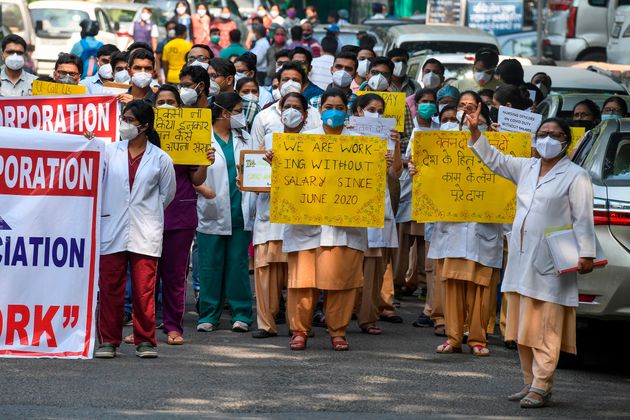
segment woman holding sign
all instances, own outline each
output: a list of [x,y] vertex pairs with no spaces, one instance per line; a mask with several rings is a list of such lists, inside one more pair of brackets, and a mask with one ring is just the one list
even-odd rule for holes
[[[280,308],[280,298],[283,289],[287,283],[288,274],[287,255],[282,252],[282,239],[285,225],[270,223],[270,193],[259,193],[256,202],[256,215],[254,223],[254,239],[255,288],[258,330],[251,335],[255,338],[265,338],[277,336],[277,326],[275,320]],[[300,133],[305,125],[307,115],[308,103],[302,94],[292,92],[287,94],[280,99],[281,119],[284,133]],[[273,133],[267,133],[265,139],[266,160],[271,161],[273,157],[272,145],[273,139]]]
[[216,158],[214,164],[208,168],[205,184],[217,194],[213,199],[198,198],[197,209],[199,221],[197,231],[200,283],[199,317],[197,330],[203,332],[213,331],[218,327],[225,300],[230,305],[232,318],[232,330],[236,332],[247,332],[252,321],[252,297],[248,265],[248,248],[251,237],[254,196],[249,192],[241,192],[237,185],[237,172],[236,163],[241,150],[252,150],[252,143],[250,135],[242,130],[245,126],[242,100],[237,93],[218,93],[212,106],[213,137],[212,146],[216,151]]
[[[283,251],[288,253],[288,285],[287,308],[292,336],[290,343],[291,350],[302,350],[306,348],[307,337],[312,325],[314,306],[319,296],[319,289],[325,292],[325,317],[333,349],[337,351],[348,351],[349,345],[345,336],[347,327],[350,323],[357,290],[363,283],[362,267],[364,254],[367,249],[367,230],[363,228],[324,226],[286,225],[283,237]],[[347,135],[355,135],[344,127],[345,118],[347,113],[347,95],[339,89],[329,88],[322,95],[319,109],[323,123],[322,127],[304,132],[304,134]]]
[[557,275],[544,234],[547,228],[571,225],[577,242],[579,258],[576,262],[578,272],[582,274],[592,271],[596,248],[593,216],[593,194],[591,180],[587,172],[566,157],[566,151],[571,141],[571,130],[564,120],[552,118],[543,121],[536,133],[536,149],[540,158],[516,158],[502,153],[489,144],[478,128],[480,108],[468,115],[467,119],[471,134],[470,146],[481,161],[497,174],[517,184],[517,208],[510,238],[508,260],[502,290],[508,297],[506,339],[517,341],[525,387],[508,398],[520,402],[522,408],[535,408],[545,406],[550,399],[554,374],[561,351],[576,353],[576,308],[579,304],[576,272]]

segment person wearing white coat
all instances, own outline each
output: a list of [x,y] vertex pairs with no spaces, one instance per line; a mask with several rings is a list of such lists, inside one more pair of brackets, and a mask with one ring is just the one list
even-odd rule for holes
[[200,284],[199,315],[197,330],[204,332],[213,331],[218,327],[225,300],[230,305],[232,320],[232,330],[236,332],[246,332],[252,322],[252,294],[249,276],[248,251],[253,223],[254,195],[249,192],[241,192],[237,185],[237,165],[241,150],[253,150],[251,137],[241,129],[245,127],[242,100],[238,94],[232,92],[217,94],[212,106],[213,134],[212,146],[216,150],[214,164],[208,168],[205,185],[216,193],[215,198],[209,199],[199,197],[197,202],[198,218],[197,236]]
[[[326,315],[326,322],[333,350],[344,351],[350,348],[345,336],[347,327],[351,320],[357,289],[362,287],[362,267],[364,254],[367,249],[367,229],[326,226],[286,225],[283,237],[283,251],[289,254],[288,259],[289,270],[288,277],[287,312],[292,333],[290,344],[291,350],[305,350],[308,334],[312,325],[314,305],[319,296],[319,290],[323,290],[325,295],[324,307]],[[356,135],[343,127],[347,111],[347,98],[344,92],[335,88],[329,88],[322,96],[320,108],[324,125],[320,128],[304,132],[303,134]]]
[[517,342],[525,386],[521,391],[508,397],[513,401],[520,401],[522,408],[535,408],[544,406],[550,400],[554,374],[561,350],[575,354],[576,308],[578,304],[577,277],[575,273],[557,274],[544,235],[545,228],[572,225],[578,247],[579,258],[576,262],[579,274],[592,271],[596,248],[593,216],[593,192],[590,177],[584,169],[573,163],[566,157],[566,150],[571,141],[571,131],[565,121],[553,118],[543,121],[536,134],[536,151],[540,158],[516,158],[503,154],[489,144],[477,128],[479,110],[467,117],[471,135],[470,146],[481,161],[497,174],[510,180],[517,185],[517,207],[509,242],[508,261],[501,291],[508,294],[506,338]]
[[153,127],[154,114],[151,106],[140,99],[127,104],[121,117],[120,135],[122,141],[107,145],[104,163],[101,224],[101,253],[99,274],[100,306],[98,317],[99,346],[94,357],[113,358],[122,339],[126,272],[130,268],[133,291],[133,334],[138,357],[157,357],[155,329],[155,305],[154,294],[158,260],[161,255],[164,224],[164,210],[174,198],[176,187],[175,174],[172,159],[159,148],[159,138]]

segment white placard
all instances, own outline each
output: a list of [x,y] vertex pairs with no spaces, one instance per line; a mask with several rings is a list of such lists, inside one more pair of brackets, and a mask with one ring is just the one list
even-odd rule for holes
[[349,122],[350,130],[361,135],[372,136],[377,136],[388,140],[388,150],[395,150],[395,142],[390,137],[390,131],[396,128],[396,118],[383,118],[361,117],[351,116]]
[[266,192],[270,191],[272,169],[269,163],[264,160],[265,153],[258,151],[241,151],[241,170],[242,174],[241,183],[241,190],[248,191]]
[[542,120],[542,115],[503,106],[499,106],[498,121],[500,125],[500,131],[511,132],[528,132],[534,134],[537,130]]

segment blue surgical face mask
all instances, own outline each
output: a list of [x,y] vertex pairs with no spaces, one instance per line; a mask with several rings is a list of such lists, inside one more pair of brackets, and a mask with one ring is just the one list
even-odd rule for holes
[[603,121],[611,119],[622,119],[623,117],[623,116],[615,114],[602,114],[601,116],[601,120]]
[[421,118],[426,121],[427,121],[437,112],[437,108],[435,104],[431,103],[422,103],[418,105],[418,113],[420,117]]
[[333,109],[329,109],[322,113],[322,120],[323,124],[328,126],[332,128],[336,128],[341,126],[344,124],[346,115],[343,111]]

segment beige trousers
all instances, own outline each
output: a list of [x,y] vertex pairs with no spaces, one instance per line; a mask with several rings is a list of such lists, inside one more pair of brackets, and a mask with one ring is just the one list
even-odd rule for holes
[[387,248],[380,248],[381,256],[365,256],[363,262],[363,271],[364,279],[363,288],[358,290],[357,298],[360,302],[357,318],[360,329],[375,325],[379,314],[379,305],[381,298],[381,292],[388,261],[390,260],[391,250]]
[[[328,332],[331,337],[344,337],[346,334],[346,330],[351,320],[357,288],[344,290],[324,290],[324,307],[326,323],[328,328]],[[287,311],[290,327],[292,331],[306,332],[310,331],[312,324],[314,308],[318,300],[320,291],[314,288],[289,288],[287,295]]]
[[279,301],[282,290],[286,284],[288,267],[287,263],[273,263],[255,269],[255,286],[257,319],[257,324],[258,328],[271,333],[277,333],[277,327],[275,318],[279,310]]
[[394,290],[393,269],[391,259],[387,264],[380,293],[380,297],[378,307],[378,313],[383,316],[387,317],[396,315],[396,311],[393,305],[394,299]]
[[436,328],[445,326],[444,307],[444,281],[443,281],[440,269],[440,265],[434,259],[433,264],[433,270],[434,278],[432,291],[432,295],[429,301],[431,307],[430,316]]
[[468,324],[468,346],[472,347],[477,345],[486,347],[487,343],[486,331],[488,324],[489,312],[488,307],[491,303],[491,287],[482,286],[466,280],[446,279],[444,283],[444,312],[446,324],[446,332],[449,344],[454,347],[461,347],[465,325]]

